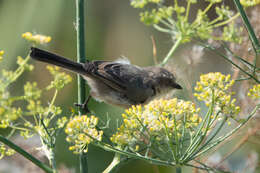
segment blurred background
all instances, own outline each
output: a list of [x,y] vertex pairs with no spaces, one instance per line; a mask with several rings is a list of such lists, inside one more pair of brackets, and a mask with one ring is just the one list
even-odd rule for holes
[[[157,51],[157,57],[158,61],[162,60],[172,45],[172,42],[170,37],[156,31],[151,27],[146,26],[139,21],[139,10],[131,7],[129,0],[101,0],[97,1],[93,0],[86,0],[86,52],[88,60],[115,60],[121,56],[128,57],[132,64],[143,66],[153,65],[153,45],[151,39],[152,35],[155,40]],[[0,66],[0,68],[13,69],[17,68],[16,61],[17,56],[27,57],[31,45],[21,37],[22,33],[29,32],[52,36],[52,41],[48,44],[39,47],[56,53],[72,59],[76,60],[76,41],[75,18],[75,0],[0,0],[0,49],[5,51],[4,59]],[[191,92],[196,80],[198,80],[200,74],[210,72],[219,71],[226,74],[233,72],[231,66],[222,59],[214,54],[203,50],[201,47],[189,43],[180,47],[174,55],[167,66],[177,75],[177,80],[185,89],[176,93],[175,96],[188,100],[191,99]],[[46,69],[46,64],[30,61],[36,67],[32,73],[26,72],[15,85],[10,87],[11,94],[15,95],[23,92],[23,84],[27,81],[37,81],[39,87],[45,87],[50,82],[51,78]],[[57,161],[62,173],[69,172],[78,172],[78,156],[74,155],[67,149],[69,145],[65,140],[65,135],[61,134],[58,138],[56,149],[57,149]],[[0,173],[26,172],[35,172],[39,168],[34,168],[29,161],[16,154],[14,156],[0,160]],[[113,158],[113,154],[99,149],[90,145],[88,154],[89,168],[91,173],[98,173],[103,171],[109,164]],[[76,74],[71,74],[74,82],[65,87],[58,96],[56,105],[63,107],[63,114],[70,114],[70,109],[77,100]],[[168,168],[160,166],[154,166],[144,162],[138,161],[133,161],[120,168],[119,173],[126,173],[130,172],[141,173],[161,173],[174,172],[174,168]],[[111,120],[111,131],[116,129],[116,120],[124,110],[108,105],[91,100],[89,106],[101,119],[106,120],[108,115]],[[260,148],[250,142],[242,147],[240,152],[231,157],[229,161],[238,165],[245,162],[244,157],[252,157],[257,160],[257,152]],[[12,141],[21,146],[31,153],[35,153],[36,157],[42,158],[42,155],[31,147],[40,146],[40,142],[38,138],[32,138],[28,142],[19,137]],[[221,148],[212,158],[213,162],[231,148],[236,142],[236,140]],[[53,92],[44,93],[43,103],[50,99]],[[193,12],[198,8],[205,6],[202,2],[194,7]],[[185,172],[191,171],[188,167]]]

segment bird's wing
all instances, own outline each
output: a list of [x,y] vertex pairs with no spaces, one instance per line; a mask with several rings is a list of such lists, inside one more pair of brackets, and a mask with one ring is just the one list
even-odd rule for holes
[[92,62],[95,68],[91,71],[91,74],[103,81],[106,84],[116,90],[122,92],[126,92],[129,87],[131,88],[132,85],[136,85],[137,82],[141,84],[136,86],[144,86],[139,82],[142,82],[141,74],[143,73],[142,69],[139,68],[135,66],[128,64],[124,64],[115,62],[95,61],[93,62]]
[[129,64],[124,64],[115,62],[95,61],[93,62],[89,62],[92,63],[91,73],[91,75],[112,88],[118,93],[122,94],[130,101],[134,104],[140,104],[145,102],[149,97],[153,96],[155,92],[153,88],[148,84],[147,79],[148,75],[147,75],[146,71],[145,71],[139,67]]

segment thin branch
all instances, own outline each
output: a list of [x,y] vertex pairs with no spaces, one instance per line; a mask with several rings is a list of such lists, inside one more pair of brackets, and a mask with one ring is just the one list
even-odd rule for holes
[[210,146],[200,152],[193,157],[195,158],[204,153],[208,151],[220,143],[224,141],[236,132],[247,122],[252,118],[260,107],[260,105],[257,105],[250,114],[247,119],[246,119],[234,129],[225,135],[218,138],[213,142],[210,144],[208,145]]
[[260,83],[260,81],[254,76],[246,71],[236,64],[231,60],[224,54],[216,50],[217,49],[213,47],[208,44],[203,43],[197,40],[199,43],[199,44],[208,49],[212,51],[218,55],[223,58],[230,63],[240,70],[245,74],[254,80],[258,83]]
[[24,150],[12,142],[1,135],[0,136],[0,141],[9,147],[13,149],[24,157],[26,158],[39,167],[47,173],[53,173],[53,170],[42,162]]
[[182,38],[180,35],[179,37],[173,45],[172,47],[166,56],[163,61],[160,65],[165,65],[168,61],[169,59],[175,51],[180,44],[182,40]]
[[239,0],[233,0],[240,14],[245,26],[246,26],[248,33],[254,49],[255,53],[258,54],[260,53],[260,45],[258,40],[253,29],[251,24],[250,23],[246,14]]

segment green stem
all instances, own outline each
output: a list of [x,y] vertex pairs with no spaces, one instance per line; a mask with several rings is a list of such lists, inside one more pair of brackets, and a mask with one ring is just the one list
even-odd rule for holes
[[206,152],[217,145],[222,142],[229,137],[239,130],[243,125],[251,119],[260,107],[260,105],[257,105],[245,121],[237,126],[237,127],[230,132],[228,133],[224,136],[222,136],[216,139],[216,141],[215,141],[208,145],[210,146],[208,147],[195,155],[194,158],[195,158],[202,154]]
[[239,13],[237,13],[237,14],[233,16],[227,20],[224,21],[213,25],[212,27],[214,28],[222,26],[226,24],[227,24],[235,19],[239,16]]
[[50,164],[51,165],[53,169],[53,173],[58,173],[56,163],[54,150],[52,149],[50,149],[50,156],[49,160]]
[[5,89],[8,85],[15,81],[24,71],[25,69],[24,67],[30,58],[29,54],[24,60],[23,62],[16,70],[13,74],[14,74],[10,80],[4,83],[1,87],[1,89]]
[[[52,105],[53,106],[58,94],[58,90],[56,89],[50,104],[49,105],[48,111],[46,112],[48,112],[47,115],[50,113],[51,109]],[[50,119],[50,122],[55,116],[55,114],[53,114]],[[48,123],[47,126],[49,125]]]
[[207,44],[201,43],[203,42],[198,41],[200,45],[201,45],[206,48],[214,52],[218,55],[223,58],[230,63],[240,70],[242,72],[254,80],[258,83],[260,83],[260,81],[254,76],[246,71],[236,64],[225,55],[220,52],[216,50],[217,49]]
[[43,163],[39,160],[34,157],[30,154],[18,146],[7,139],[1,135],[0,136],[0,141],[9,147],[13,149],[24,157],[26,158],[39,167],[47,173],[53,173],[53,170],[49,167]]
[[160,65],[162,66],[166,64],[169,59],[175,51],[180,44],[182,40],[182,38],[180,35],[179,37],[168,53],[161,64]]
[[182,123],[183,127],[182,126],[182,131],[180,139],[180,148],[179,155],[182,156],[183,154],[183,147],[186,131],[186,127],[185,129],[186,121],[186,114],[184,114]]
[[174,25],[167,20],[163,20],[163,18],[160,22],[170,29],[174,28],[175,25]]
[[[237,55],[233,52],[232,52],[228,46],[224,43],[225,44],[222,44],[225,50],[229,52],[233,57],[237,59],[243,63],[249,68],[251,68],[249,69],[256,67],[254,65],[245,60],[241,57]],[[257,69],[258,71],[258,68]]]
[[249,21],[247,16],[239,0],[234,0],[234,2],[241,16],[245,26],[246,26],[249,36],[250,39],[253,47],[254,48],[255,56],[254,62],[253,75],[255,75],[256,71],[256,66],[257,58],[260,53],[260,45],[258,40],[256,36],[252,26]]
[[23,131],[27,131],[28,129],[27,128],[19,127],[12,125],[7,126],[13,129]]
[[245,26],[246,26],[248,33],[254,49],[256,54],[259,54],[260,52],[260,45],[258,40],[253,29],[251,24],[250,23],[246,14],[240,2],[240,0],[233,0],[241,16]]
[[[151,135],[149,131],[139,118],[137,117],[136,119],[145,131],[147,134],[145,134],[145,133],[141,131],[141,134],[146,138],[148,139],[146,140],[156,143],[159,147],[160,145],[160,144],[157,140],[153,140],[151,139]],[[155,152],[152,148],[152,152],[155,153],[156,151]],[[159,157],[159,155],[156,156]],[[148,133],[148,137],[147,135]]]
[[209,11],[213,4],[212,2],[204,9],[203,14],[205,14]]
[[[184,161],[185,161],[190,158],[190,157],[199,146],[205,137],[208,131],[210,122],[210,116],[212,115],[215,103],[214,102],[215,97],[214,94],[214,90],[212,90],[212,100],[211,105],[206,114],[203,121],[200,126],[195,135],[191,140],[190,145],[187,149],[184,155],[182,156],[181,160]],[[204,132],[203,133],[203,128],[205,128]],[[206,123],[207,121],[207,125]]]
[[[92,144],[103,149],[110,152],[117,153],[121,155],[125,156],[131,159],[134,159],[145,160],[151,163],[152,164],[166,166],[176,166],[176,163],[174,162],[160,160],[148,157],[142,156],[141,154],[137,154],[115,148],[103,142],[99,141],[91,136],[92,135],[85,134],[96,142]],[[210,167],[204,166],[205,167],[200,167],[193,165],[192,165],[188,163],[183,163],[183,165],[200,169],[205,170],[217,170],[215,169]],[[178,166],[180,166],[179,164]]]
[[212,25],[217,24],[215,23],[222,20],[222,18],[220,17],[218,17],[216,18],[210,22],[209,22],[207,26],[210,26],[208,28],[212,27]]
[[245,78],[241,78],[234,80],[237,82],[238,81],[242,81],[252,79],[249,77]]
[[177,166],[176,169],[176,173],[181,173],[182,171],[181,167]]
[[207,172],[211,171],[217,173],[231,173],[231,172],[220,170],[213,167],[210,167],[203,163],[198,161],[199,160],[193,160],[196,162],[203,166],[204,167],[200,167],[193,165],[189,164],[185,164],[188,166],[193,167],[198,169],[207,170]]
[[102,142],[98,141],[95,141],[98,143],[93,144],[99,147],[104,149],[104,150],[120,154],[121,155],[127,156],[127,157],[141,160],[145,160],[153,164],[167,166],[174,166],[177,164],[174,162],[172,162],[160,160],[148,157],[142,156],[142,155],[129,152],[117,149]]
[[203,149],[212,141],[222,128],[224,125],[227,119],[228,118],[224,118],[224,119],[218,128],[213,134],[206,142],[207,143],[202,144],[204,145],[202,146],[191,155],[190,160],[193,160],[195,155],[201,151]]
[[[84,0],[76,0],[76,13],[77,33],[77,62],[81,63],[85,63],[85,32],[84,34],[85,29],[84,10],[85,5],[84,4]],[[78,103],[80,104],[84,103],[84,102],[86,98],[85,84],[85,80],[79,75],[78,76]],[[80,172],[83,173],[87,173],[88,171],[87,155],[85,154],[81,154],[80,157]],[[79,115],[86,113],[85,110],[81,109],[79,111]]]
[[174,32],[173,31],[169,29],[164,28],[158,25],[154,24],[153,27],[157,30],[161,32],[168,33],[170,34]]
[[159,165],[170,166],[175,166],[176,164],[175,162],[165,161],[152,158],[144,156],[143,155],[130,152],[123,150],[118,149],[111,146],[101,141],[99,141],[90,135],[89,134],[85,134],[95,142],[92,144],[105,150],[110,152],[117,153],[121,155],[125,156],[129,158],[143,160],[145,160],[153,164]]
[[[209,3],[207,7],[204,9],[201,15],[202,16],[208,12],[208,9],[209,11],[213,4],[214,3],[212,3],[213,2]],[[195,28],[200,25],[200,23],[196,23],[199,21],[198,16],[193,22],[191,25],[194,29]]]
[[[77,14],[76,18],[77,24],[77,62],[81,63],[85,63],[85,43],[84,22],[84,0],[79,0],[75,1],[77,2],[76,8]],[[82,104],[83,102],[84,104],[86,94],[85,91],[85,81],[79,74],[78,77],[78,103]],[[83,114],[84,112],[84,110],[80,109],[79,114]]]
[[191,1],[188,1],[187,4],[185,18],[185,20],[188,21],[189,13],[190,11]]
[[117,153],[116,152],[112,162],[111,163],[103,172],[104,173],[111,173],[116,169],[120,162],[120,154]]
[[174,160],[177,162],[178,160],[177,159],[176,150],[173,146],[172,143],[172,139],[169,133],[166,123],[163,121],[163,122],[165,133],[167,137],[167,143],[170,151],[172,155]]
[[[180,138],[178,136],[177,122],[176,124],[177,121],[175,116],[173,116],[174,120],[174,136],[175,140],[174,140],[176,144],[175,147],[175,151],[172,151],[176,154],[174,155],[177,156],[175,160],[178,164],[179,160],[180,156],[179,158],[180,154],[179,156],[180,153],[180,140],[179,142]],[[172,138],[170,142],[173,140]],[[167,127],[166,125],[165,127]]]

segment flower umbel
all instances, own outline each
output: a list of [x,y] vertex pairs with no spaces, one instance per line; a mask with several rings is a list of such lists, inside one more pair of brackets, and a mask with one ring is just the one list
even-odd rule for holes
[[248,93],[248,96],[252,98],[253,99],[259,99],[260,97],[260,84],[256,85],[254,85],[253,88],[250,89]]
[[6,146],[4,144],[0,143],[0,160],[5,156],[10,156],[16,153],[15,152],[13,149],[6,148]]
[[[170,155],[164,155],[169,149],[167,146],[170,141],[171,145],[180,142],[181,139],[180,136],[192,133],[202,120],[200,116],[198,115],[199,109],[196,109],[194,104],[189,101],[180,100],[176,99],[166,100],[161,99],[159,100],[154,100],[147,105],[143,109],[140,105],[127,109],[124,114],[122,114],[123,119],[123,123],[116,134],[111,137],[111,141],[115,143],[123,148],[127,145],[133,152],[138,148],[142,149],[151,144],[151,155],[154,151],[156,153],[160,153],[165,156],[165,159],[171,159]],[[186,131],[185,134],[183,134],[184,127]]]
[[60,72],[60,68],[56,66],[47,66],[48,71],[49,71],[54,78],[54,80],[49,84],[51,85],[47,86],[47,90],[54,88],[58,90],[62,89],[65,85],[71,82],[72,80],[71,76],[67,74],[64,72]]
[[260,0],[240,0],[240,2],[243,6],[247,7],[250,6],[254,6],[260,4]]
[[23,33],[22,36],[24,38],[27,40],[32,42],[36,44],[45,44],[50,42],[51,41],[51,37],[49,36],[47,36],[39,34],[33,34],[30,32],[25,32],[27,33]]
[[[186,101],[175,98],[168,100],[154,100],[142,108],[140,105],[134,106],[126,110],[124,114],[122,114],[123,122],[116,133],[110,138],[112,142],[125,151],[133,152],[136,153],[154,158],[158,158],[176,163],[185,163],[196,157],[206,150],[207,146],[213,139],[213,137],[207,139],[207,135],[211,136],[215,136],[223,126],[225,124],[231,124],[227,119],[239,113],[239,106],[235,106],[235,99],[231,100],[231,92],[229,90],[234,83],[234,81],[230,79],[230,75],[224,75],[218,72],[216,73],[209,73],[201,76],[200,80],[195,88],[197,92],[195,95],[209,106],[206,114],[203,118],[203,120],[199,114],[201,109],[195,107],[195,104],[190,101]],[[218,129],[217,130],[213,130],[216,124]]]
[[90,144],[93,140],[94,139],[100,141],[101,141],[103,133],[103,131],[98,131],[96,128],[97,123],[98,125],[98,118],[94,116],[93,115],[89,117],[85,115],[83,116],[76,116],[71,119],[68,123],[66,127],[65,132],[67,135],[66,141],[73,143],[75,145],[70,146],[69,149],[74,151],[75,155],[76,154],[83,152],[87,152],[88,150],[88,144]]
[[[230,75],[224,75],[219,72],[215,72],[217,73],[210,73],[203,75],[201,75],[200,80],[195,87],[195,91],[198,92],[194,94],[198,99],[199,100],[205,102],[206,105],[209,106],[214,103],[216,107],[215,111],[223,113],[227,115],[232,115],[232,116],[236,115],[240,112],[240,108],[237,106],[235,106],[236,99],[232,99],[231,96],[235,93],[232,93],[228,91],[232,86],[234,84],[234,80],[230,80]],[[214,98],[212,101],[212,96],[214,96]]]

